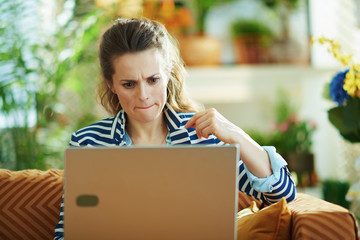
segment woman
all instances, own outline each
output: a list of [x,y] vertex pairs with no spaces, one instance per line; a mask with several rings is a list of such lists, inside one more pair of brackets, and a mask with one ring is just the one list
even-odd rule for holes
[[[183,89],[185,70],[176,42],[168,33],[164,26],[155,21],[144,19],[118,19],[111,28],[104,33],[100,47],[99,56],[103,80],[99,93],[102,104],[114,117],[103,120],[79,130],[72,135],[70,146],[120,146],[143,145],[208,144],[220,145],[229,144],[238,144],[240,148],[240,163],[239,190],[244,192],[268,204],[276,202],[285,197],[289,202],[295,198],[295,186],[286,167],[286,163],[273,147],[261,147],[240,128],[231,123],[214,109],[198,111],[196,107],[185,95]],[[61,207],[60,221],[55,230],[55,239],[63,236],[63,203]]]

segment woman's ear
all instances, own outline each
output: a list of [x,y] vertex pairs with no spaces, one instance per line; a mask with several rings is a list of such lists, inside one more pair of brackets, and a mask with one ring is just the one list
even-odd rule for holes
[[112,82],[106,81],[106,83],[109,89],[115,94],[116,94],[114,90]]

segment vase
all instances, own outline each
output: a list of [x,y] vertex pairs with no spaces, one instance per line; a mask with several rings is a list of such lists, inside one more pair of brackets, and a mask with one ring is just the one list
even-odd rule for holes
[[348,141],[344,140],[342,141],[343,149],[342,147],[343,150],[340,156],[342,158],[340,164],[340,165],[342,172],[341,174],[343,179],[348,181],[351,183],[349,184],[355,183],[355,182],[360,180],[360,175],[356,169],[355,170],[355,165],[356,159],[360,157],[360,143],[352,143]]
[[[348,141],[342,139],[343,143],[343,151],[341,157],[341,167],[343,178],[347,181],[352,185],[359,181],[360,181],[360,174],[359,170],[355,166],[356,161],[360,156],[360,143],[352,143]],[[358,217],[360,217],[360,201],[358,200],[352,200],[350,204],[350,210]]]

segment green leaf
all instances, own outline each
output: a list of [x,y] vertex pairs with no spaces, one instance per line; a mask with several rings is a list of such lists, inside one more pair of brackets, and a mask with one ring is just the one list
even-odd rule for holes
[[345,106],[340,106],[333,108],[328,111],[328,116],[330,121],[339,131],[342,136],[347,140],[351,142],[360,142],[360,99],[356,98],[350,98],[347,102]]
[[329,82],[325,84],[323,90],[322,97],[325,99],[333,101],[332,100],[330,96],[330,84]]
[[344,123],[342,119],[343,119],[343,117],[344,107],[342,106],[337,106],[339,107],[335,107],[329,110],[328,111],[328,117],[330,121],[340,132],[344,132],[349,131],[349,129]]
[[350,127],[353,128],[359,128],[360,126],[360,99],[356,98],[349,98],[344,109],[344,123]]

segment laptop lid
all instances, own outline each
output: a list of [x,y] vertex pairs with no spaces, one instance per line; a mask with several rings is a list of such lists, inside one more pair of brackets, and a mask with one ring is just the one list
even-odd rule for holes
[[102,148],[70,148],[66,150],[65,155],[64,236],[68,239],[206,239],[236,239],[237,185],[239,150],[236,145],[220,146],[186,146]]

